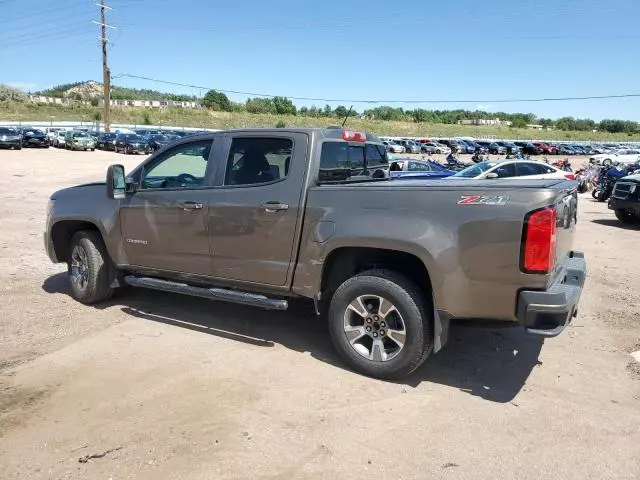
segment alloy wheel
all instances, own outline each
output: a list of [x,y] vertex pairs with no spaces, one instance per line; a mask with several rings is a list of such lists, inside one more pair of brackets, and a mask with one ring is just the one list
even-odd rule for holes
[[345,310],[343,327],[346,338],[353,350],[363,357],[375,362],[386,362],[397,356],[404,348],[407,334],[404,320],[396,307],[388,300],[378,295],[361,295],[352,301]]

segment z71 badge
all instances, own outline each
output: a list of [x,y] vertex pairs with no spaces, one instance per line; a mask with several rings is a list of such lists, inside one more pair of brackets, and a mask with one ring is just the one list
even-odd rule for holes
[[509,197],[504,195],[493,196],[471,195],[465,195],[461,196],[457,203],[459,205],[486,205],[503,206],[507,204]]

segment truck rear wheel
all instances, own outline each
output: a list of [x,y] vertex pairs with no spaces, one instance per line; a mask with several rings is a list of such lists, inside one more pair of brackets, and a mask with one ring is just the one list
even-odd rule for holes
[[394,272],[385,270],[373,270],[363,272],[348,279],[337,289],[331,301],[328,318],[330,331],[334,347],[351,368],[368,376],[384,379],[400,378],[409,374],[418,368],[430,354],[433,346],[433,316],[425,301],[424,296],[415,284],[403,276]]
[[99,234],[92,231],[82,231],[75,234],[71,241],[68,263],[68,274],[70,282],[71,294],[74,299],[85,304],[92,304],[106,300],[111,297],[113,290],[110,286],[109,263],[109,257],[103,242]]

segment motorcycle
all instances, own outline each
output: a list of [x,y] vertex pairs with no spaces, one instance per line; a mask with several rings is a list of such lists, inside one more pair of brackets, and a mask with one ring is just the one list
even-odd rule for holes
[[586,170],[584,168],[576,171],[575,174],[575,179],[578,183],[577,189],[578,193],[584,193],[588,190],[589,184]]
[[446,159],[446,163],[444,166],[448,169],[456,171],[457,171],[461,170],[469,166],[458,160],[456,156],[452,153],[447,156]]
[[627,175],[627,170],[619,170],[616,168],[609,168],[609,166],[604,166],[600,168],[597,184],[592,192],[592,197],[598,201],[603,202],[609,199],[613,191],[616,181]]

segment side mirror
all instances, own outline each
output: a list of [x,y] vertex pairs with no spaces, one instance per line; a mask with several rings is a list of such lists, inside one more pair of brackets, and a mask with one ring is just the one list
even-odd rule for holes
[[498,174],[494,172],[489,172],[491,173],[486,174],[485,178],[488,179],[493,179],[498,178]]
[[124,166],[120,165],[111,165],[107,171],[106,180],[107,196],[111,199],[121,199],[125,198],[126,186],[126,182]]

